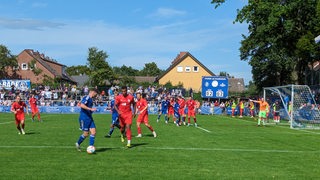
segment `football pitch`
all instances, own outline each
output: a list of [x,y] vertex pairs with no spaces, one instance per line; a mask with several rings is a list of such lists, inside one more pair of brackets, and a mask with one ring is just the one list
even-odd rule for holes
[[155,115],[149,115],[149,122],[157,133],[158,137],[154,138],[148,129],[142,124],[142,138],[136,138],[137,130],[135,123],[132,127],[133,136],[132,141],[132,148],[128,149],[125,148],[126,143],[121,143],[119,130],[116,128],[111,138],[104,137],[109,130],[111,115],[101,114],[94,114],[97,131],[95,142],[96,154],[87,154],[85,150],[88,145],[88,137],[82,144],[82,153],[76,150],[74,145],[81,133],[79,129],[78,114],[42,114],[43,122],[31,122],[29,115],[26,119],[26,135],[18,135],[13,119],[13,114],[0,114],[0,179],[132,179],[262,179],[320,179],[320,131],[304,130],[290,130],[288,123],[284,122],[279,125],[268,125],[264,127],[256,127],[256,119],[246,118],[232,118],[228,116],[219,116],[197,115],[198,127],[190,126],[177,127],[172,121],[168,124],[164,124],[164,116],[158,124]]

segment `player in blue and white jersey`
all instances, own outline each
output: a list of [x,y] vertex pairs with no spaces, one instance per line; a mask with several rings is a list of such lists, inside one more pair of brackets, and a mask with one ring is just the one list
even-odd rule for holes
[[165,122],[169,121],[168,120],[168,111],[169,101],[166,96],[165,98],[164,96],[164,98],[161,103],[161,111],[158,116],[157,121],[158,122],[159,122],[161,115],[164,114],[165,116]]
[[89,146],[94,146],[94,142],[96,133],[96,128],[92,115],[93,112],[96,111],[96,108],[93,108],[93,99],[97,94],[97,90],[93,89],[91,89],[88,95],[83,97],[80,103],[80,107],[81,107],[79,119],[83,133],[84,134],[81,134],[78,140],[75,144],[78,151],[81,151],[80,146],[80,145],[89,135],[89,130],[90,132]]
[[179,110],[180,108],[179,100],[176,98],[175,97],[175,102],[173,106],[174,112],[174,121],[177,126],[181,126],[180,125],[181,118]]
[[118,113],[115,109],[115,99],[118,94],[118,91],[114,91],[114,100],[113,98],[110,102],[110,106],[112,114],[112,118],[109,132],[106,136],[105,134],[105,137],[111,137],[112,134],[114,130],[114,127],[116,127],[120,129],[120,123],[118,118],[119,114]]

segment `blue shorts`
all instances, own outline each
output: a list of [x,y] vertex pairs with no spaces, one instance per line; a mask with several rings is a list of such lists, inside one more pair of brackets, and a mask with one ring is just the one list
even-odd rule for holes
[[112,114],[112,122],[111,123],[115,125],[119,125],[119,121],[118,114]]
[[89,131],[90,128],[96,128],[94,121],[91,119],[86,119],[84,120],[80,120],[80,124],[82,131]]
[[168,111],[166,110],[161,110],[161,114],[168,114]]
[[174,117],[178,119],[180,119],[180,114],[178,112],[174,112]]

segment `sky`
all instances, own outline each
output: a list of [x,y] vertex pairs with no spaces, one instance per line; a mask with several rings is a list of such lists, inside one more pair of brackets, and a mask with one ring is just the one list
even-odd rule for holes
[[247,0],[230,0],[215,10],[210,0],[121,0],[14,0],[1,0],[0,9],[0,43],[8,48],[12,54],[17,55],[25,49],[32,49],[40,52],[66,66],[86,65],[89,47],[95,47],[108,54],[107,62],[112,66],[130,66],[135,69],[141,70],[146,63],[155,62],[160,69],[166,70],[177,55],[181,52],[188,51],[199,61],[215,74],[226,72],[237,78],[244,78],[246,86],[252,79],[251,68],[246,61],[241,61],[239,51],[242,34],[247,35],[248,24],[234,23],[237,11],[247,4]]

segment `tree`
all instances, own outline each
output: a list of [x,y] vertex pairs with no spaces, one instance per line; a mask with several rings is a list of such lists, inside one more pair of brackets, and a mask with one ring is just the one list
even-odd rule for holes
[[220,71],[219,76],[223,76],[229,78],[234,78],[234,76],[231,76],[229,73],[225,72],[221,72]]
[[72,76],[75,75],[82,75],[84,74],[89,75],[91,74],[90,69],[88,66],[84,65],[79,65],[77,66],[71,66],[66,68],[66,73],[67,71],[68,75]]
[[146,63],[144,67],[140,72],[140,75],[145,76],[157,76],[161,74],[159,73],[163,72],[158,68],[156,63],[154,62],[150,62],[152,63]]
[[12,55],[10,51],[6,46],[2,45],[0,45],[0,70],[1,68],[0,74],[0,78],[7,78],[11,76],[11,74],[8,74],[8,68],[12,69],[13,70],[13,74],[15,74],[15,70],[18,65],[17,61],[16,56]]
[[108,80],[112,81],[114,78],[114,74],[112,68],[111,68],[106,60],[108,57],[107,53],[103,51],[99,51],[96,47],[91,47],[90,49],[89,47],[89,52],[87,60],[88,61],[87,63],[91,72],[89,76],[91,81],[91,85],[94,86],[101,86],[105,85],[105,81]]
[[[253,79],[258,90],[262,90],[262,87],[269,86],[276,86],[289,84],[293,83],[298,84],[304,84],[306,72],[309,68],[308,65],[319,58],[319,45],[314,42],[314,38],[320,34],[319,12],[320,9],[319,0],[311,0],[307,1],[303,0],[290,1],[284,0],[267,0],[265,1],[248,1],[248,5],[244,6],[241,10],[238,10],[237,16],[235,21],[241,23],[245,22],[248,23],[249,36],[243,35],[243,40],[241,41],[240,54],[240,59],[248,62],[252,67]],[[226,1],[224,0],[211,0],[216,8]]]
[[40,74],[41,74],[41,73],[43,70],[39,68],[36,67],[36,61],[35,59],[31,60],[30,64],[29,62],[28,65],[34,74],[37,76]]
[[139,74],[139,70],[135,69],[130,66],[129,67],[124,65],[120,66],[122,67],[113,67],[113,71],[117,74],[121,76],[138,76]]

